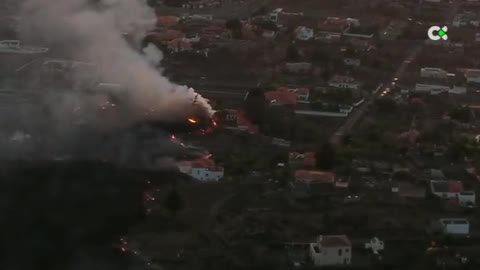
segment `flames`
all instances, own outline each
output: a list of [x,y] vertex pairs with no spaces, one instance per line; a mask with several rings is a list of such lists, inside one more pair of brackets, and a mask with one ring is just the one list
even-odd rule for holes
[[188,118],[188,120],[189,122],[194,124],[197,123],[197,122],[198,121],[193,118]]

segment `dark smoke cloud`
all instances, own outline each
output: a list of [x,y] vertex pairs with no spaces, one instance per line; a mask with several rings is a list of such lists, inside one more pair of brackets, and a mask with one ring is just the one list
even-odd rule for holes
[[[93,73],[96,81],[118,84],[128,91],[122,105],[115,109],[120,112],[114,117],[107,117],[99,112],[98,105],[106,102],[106,96],[88,94],[68,88],[63,90],[58,86],[35,85],[35,92],[42,93],[39,101],[48,108],[48,116],[46,120],[40,108],[29,109],[28,114],[21,108],[22,114],[29,117],[19,116],[29,131],[19,127],[20,131],[31,135],[31,145],[41,145],[36,148],[25,143],[17,143],[9,147],[0,158],[26,156],[32,156],[32,153],[42,153],[55,152],[55,148],[68,149],[72,151],[88,152],[89,148],[96,149],[100,139],[96,138],[89,139],[88,132],[83,129],[85,125],[96,127],[104,131],[112,127],[127,126],[148,117],[165,120],[174,119],[192,107],[192,103],[197,95],[193,89],[173,83],[161,74],[156,67],[163,57],[162,53],[154,46],[147,46],[141,53],[133,49],[125,40],[123,35],[126,31],[136,37],[141,37],[155,20],[155,12],[142,0],[105,0],[101,1],[79,0],[24,0],[20,7],[20,13],[18,25],[18,34],[21,40],[29,43],[40,44],[53,48],[50,53],[60,55],[64,58],[77,60],[94,64]],[[195,102],[209,113],[213,112],[207,100],[198,95]],[[89,85],[88,79],[81,76],[73,76],[74,85]],[[11,137],[13,133],[9,131],[4,137]],[[82,122],[83,126],[75,125]]]

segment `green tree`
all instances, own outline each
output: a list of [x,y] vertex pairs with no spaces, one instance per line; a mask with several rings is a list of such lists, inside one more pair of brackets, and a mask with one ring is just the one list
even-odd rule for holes
[[329,67],[325,67],[325,69],[323,71],[321,75],[324,82],[328,82],[331,78],[332,74],[332,72],[331,72]]
[[471,119],[471,112],[469,107],[467,106],[458,106],[450,110],[449,115],[454,119],[461,122],[468,123]]
[[264,125],[262,125],[262,129],[266,135],[288,139],[291,139],[294,133],[294,117],[295,117],[294,113],[291,109],[280,106],[273,106],[266,109]]
[[393,113],[397,111],[398,107],[397,103],[392,99],[390,98],[380,98],[375,101],[375,106],[378,111],[378,112],[385,113]]
[[466,146],[466,141],[457,139],[459,140],[454,140],[448,147],[447,154],[448,158],[452,160],[453,161],[458,161],[460,160],[467,155],[468,151],[467,144]]
[[330,58],[330,57],[326,51],[322,49],[315,49],[315,50],[312,54],[311,59],[312,63],[317,63],[315,64],[322,63],[328,63]]
[[329,143],[325,143],[320,146],[316,152],[316,164],[319,169],[326,170],[330,170],[334,168],[336,157],[336,153],[335,149],[333,145]]
[[272,21],[268,20],[264,21],[261,21],[259,24],[259,26],[266,30],[275,31],[279,30],[278,29],[278,27],[276,23]]
[[262,124],[264,121],[267,104],[266,103],[266,99],[263,91],[259,88],[254,88],[248,92],[247,96],[243,103],[243,109],[247,118],[255,124]]
[[177,189],[173,188],[169,193],[166,198],[164,202],[164,207],[168,209],[170,211],[172,218],[175,218],[176,214],[182,209],[183,209],[183,200],[180,194]]
[[243,25],[241,21],[239,19],[235,18],[235,19],[226,20],[225,27],[232,32],[232,37],[236,39],[241,39],[242,37],[242,31]]

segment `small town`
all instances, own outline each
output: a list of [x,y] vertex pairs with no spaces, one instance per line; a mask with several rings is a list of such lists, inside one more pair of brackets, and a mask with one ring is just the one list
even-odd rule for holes
[[[37,211],[34,222],[24,217],[21,223],[56,228],[66,236],[60,243],[53,231],[37,237],[16,221],[19,215],[1,211],[5,230],[33,236],[5,241],[12,250],[6,257],[28,256],[28,261],[55,269],[237,269],[241,270],[294,269],[480,269],[480,211],[476,203],[476,191],[480,192],[480,102],[480,1],[471,0],[162,0],[140,1],[154,16],[131,19],[138,14],[135,6],[102,3],[97,9],[117,12],[128,27],[117,35],[102,32],[111,21],[90,17],[93,28],[83,21],[72,31],[67,25],[13,34],[4,28],[0,36],[1,77],[0,108],[9,119],[1,119],[1,153],[6,202],[26,211]],[[135,105],[148,103],[158,95],[136,87],[151,88],[150,77],[158,76],[158,86],[170,94],[160,96],[159,107],[137,114]],[[85,91],[100,108],[78,101],[77,95],[49,93],[64,88],[76,93]],[[5,260],[5,269],[38,269],[19,259]],[[33,241],[46,242],[55,251],[35,254]],[[27,0],[33,19],[49,12],[33,11],[34,0]],[[136,55],[154,60],[151,66],[137,64]],[[28,120],[10,113],[13,107],[28,115]],[[41,111],[24,104],[43,101]],[[17,94],[5,89],[13,85],[24,90]],[[110,51],[103,58],[91,50]],[[121,43],[118,49],[109,47],[112,42]],[[44,111],[52,120],[40,120]],[[85,34],[97,27],[100,34]],[[49,36],[50,28],[62,33]],[[128,52],[124,59],[122,43]],[[59,266],[64,259],[70,266]],[[78,30],[78,39],[70,38]],[[45,206],[33,205],[44,200]],[[76,48],[83,43],[87,49]]]

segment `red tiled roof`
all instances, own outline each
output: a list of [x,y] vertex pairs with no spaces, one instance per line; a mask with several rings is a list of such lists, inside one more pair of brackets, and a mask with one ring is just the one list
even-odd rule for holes
[[332,172],[326,171],[304,170],[298,170],[296,171],[295,172],[295,181],[299,182],[308,183],[320,184],[322,183],[326,184],[327,183],[333,184],[335,180],[335,174]]
[[460,181],[448,181],[448,191],[454,193],[456,193],[464,191],[463,183]]
[[186,41],[181,38],[177,38],[179,39],[175,39],[167,43],[169,47],[180,48],[188,49],[192,48],[192,44]]
[[215,162],[213,160],[205,158],[199,158],[201,159],[193,160],[191,164],[192,168],[203,168],[207,169],[211,171],[224,171],[224,168],[219,166],[216,166]]
[[325,235],[323,236],[319,236],[318,241],[319,244],[323,247],[351,247],[351,243],[347,236],[345,235]]
[[179,20],[179,17],[175,16],[159,16],[157,19],[157,24],[162,26],[166,26],[167,27],[172,26],[177,24]]
[[278,89],[273,91],[269,91],[265,93],[265,96],[268,101],[274,103],[284,105],[296,105],[297,103],[297,96],[296,94],[291,92],[286,88],[280,88]]

